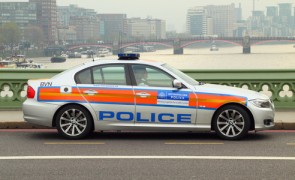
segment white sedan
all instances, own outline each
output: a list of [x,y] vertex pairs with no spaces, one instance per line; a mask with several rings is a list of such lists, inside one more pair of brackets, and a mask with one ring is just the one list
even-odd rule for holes
[[28,80],[27,100],[23,104],[24,119],[29,123],[51,127],[56,127],[62,136],[69,139],[78,139],[86,137],[93,131],[121,130],[154,131],[176,131],[189,132],[214,130],[220,138],[231,140],[242,139],[251,129],[256,131],[273,128],[274,124],[274,105],[268,97],[257,92],[233,87],[200,83],[178,70],[164,63],[139,60],[139,54],[119,54],[119,60],[102,60],[86,63],[65,71],[50,79],[36,80]]

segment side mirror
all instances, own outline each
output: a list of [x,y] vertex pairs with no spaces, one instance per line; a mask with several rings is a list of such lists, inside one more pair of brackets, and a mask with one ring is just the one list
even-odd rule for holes
[[175,79],[174,81],[173,79],[173,87],[179,89],[181,89],[183,86],[181,82],[179,80]]

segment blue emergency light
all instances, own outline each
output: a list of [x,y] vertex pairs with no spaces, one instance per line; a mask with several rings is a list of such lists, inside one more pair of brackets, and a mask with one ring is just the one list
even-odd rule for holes
[[118,55],[119,59],[117,60],[138,60],[140,56],[140,54],[138,53],[119,53]]

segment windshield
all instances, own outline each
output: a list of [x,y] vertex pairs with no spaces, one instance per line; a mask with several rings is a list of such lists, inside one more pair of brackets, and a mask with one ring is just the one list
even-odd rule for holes
[[194,86],[199,84],[200,83],[189,76],[175,68],[172,67],[167,64],[163,64],[162,67],[163,67],[176,75],[183,80],[189,84]]

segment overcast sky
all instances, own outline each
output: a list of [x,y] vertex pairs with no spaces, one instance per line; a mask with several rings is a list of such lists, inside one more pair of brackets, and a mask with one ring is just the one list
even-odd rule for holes
[[[58,5],[63,5],[76,4],[82,7],[95,9],[99,13],[126,13],[128,17],[140,17],[145,18],[151,16],[154,18],[164,19],[169,27],[167,28],[169,29],[174,26],[174,28],[179,32],[183,31],[185,27],[186,13],[188,8],[196,6],[215,5],[223,5],[228,4],[235,3],[237,8],[240,1],[243,9],[243,18],[247,18],[250,14],[253,8],[253,0],[57,0]],[[293,3],[293,6],[295,6],[295,0],[256,0],[256,10],[266,10],[266,6],[276,5],[279,3]]]
[[[187,9],[195,6],[216,5],[223,5],[228,4],[235,3],[237,8],[240,1],[243,9],[243,19],[247,18],[250,14],[252,10],[253,5],[253,0],[57,0],[57,5],[63,5],[76,4],[81,7],[95,9],[99,13],[125,13],[129,17],[138,17],[145,18],[149,16],[154,18],[165,19],[169,29],[174,26],[174,28],[179,32],[183,31],[185,26],[186,15]],[[266,6],[271,6],[276,5],[279,3],[293,3],[293,8],[295,5],[295,0],[256,0],[256,10],[266,10]],[[0,2],[7,1],[5,2],[22,1],[29,1],[27,0],[0,0]]]

